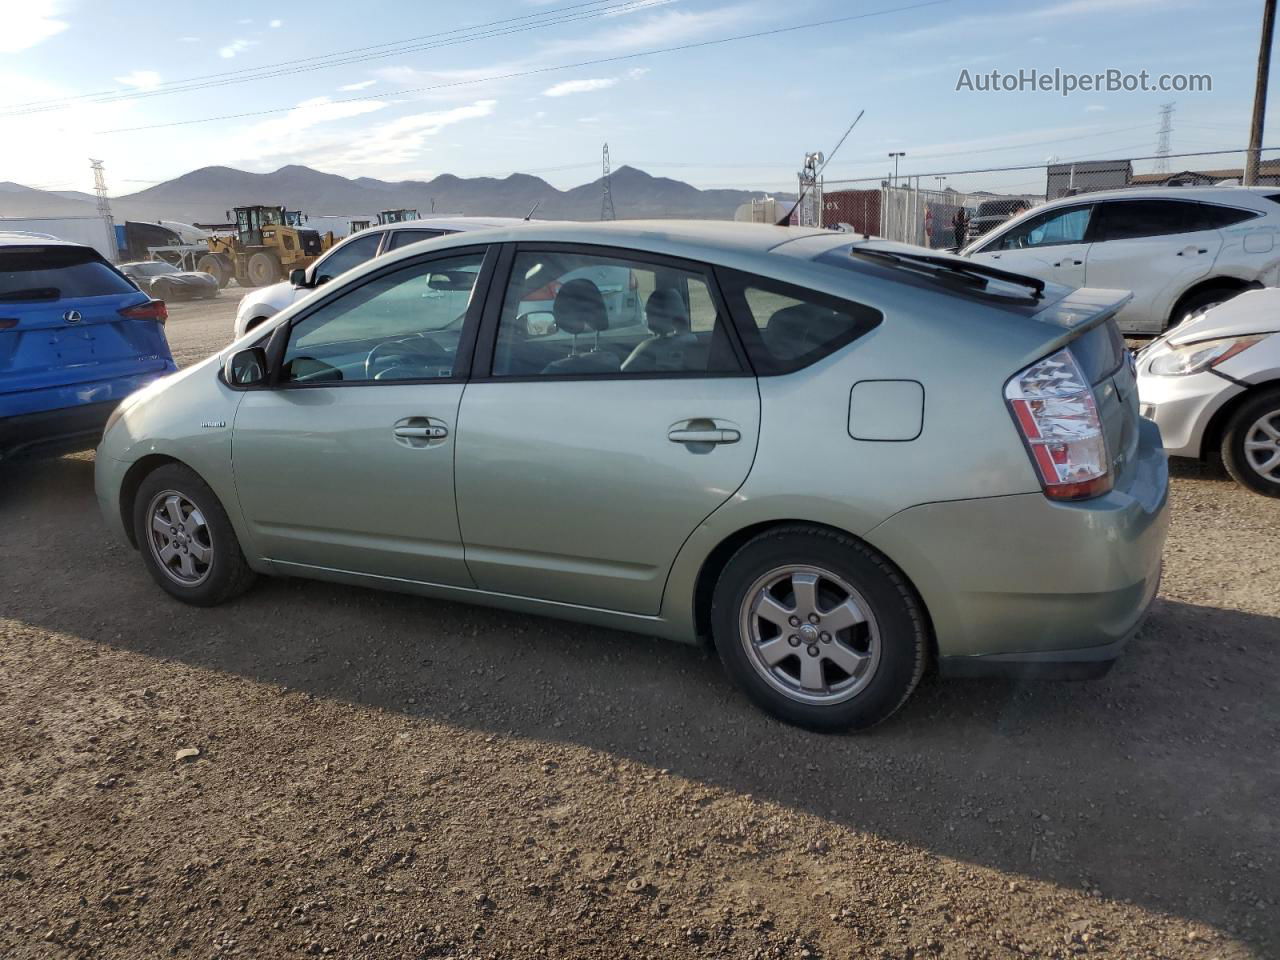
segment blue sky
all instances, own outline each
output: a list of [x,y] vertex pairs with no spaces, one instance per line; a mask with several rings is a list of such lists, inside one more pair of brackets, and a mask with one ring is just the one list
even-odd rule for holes
[[[704,186],[791,189],[804,151],[829,148],[861,108],[866,115],[826,174],[827,178],[883,176],[889,151],[904,150],[903,174],[1150,154],[1156,146],[1158,104],[1175,99],[1174,152],[1235,148],[1247,141],[1262,0],[955,0],[772,36],[567,69],[547,68],[906,6],[919,0],[642,0],[495,0],[398,2],[313,0],[305,5],[223,0],[188,18],[177,8],[107,0],[0,0],[0,128],[6,132],[0,178],[52,189],[91,189],[86,157],[104,159],[112,193],[126,193],[206,164],[224,164],[262,172],[293,162],[344,175],[399,179],[533,172],[564,188],[598,176],[601,144],[608,140],[615,166],[625,163]],[[1104,70],[1211,73],[1214,90],[1204,93],[957,93],[958,72],[1055,68],[1082,73]],[[435,49],[409,51],[385,46],[352,54],[340,65],[183,92],[168,92],[166,84],[428,36]],[[566,21],[460,43],[461,30],[519,16],[526,28],[552,17]],[[19,105],[111,91],[132,95],[112,102],[81,98],[33,108]],[[1010,172],[984,179],[1011,189],[1036,176]],[[163,124],[268,110],[278,112],[173,126]],[[1273,77],[1273,116],[1280,118],[1280,90]]]

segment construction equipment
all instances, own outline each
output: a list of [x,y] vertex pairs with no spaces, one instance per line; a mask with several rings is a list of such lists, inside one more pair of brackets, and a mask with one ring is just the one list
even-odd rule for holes
[[300,211],[287,211],[284,207],[254,205],[234,208],[234,233],[230,235],[213,235],[206,240],[209,252],[199,259],[196,269],[213,274],[224,288],[234,276],[240,286],[257,287],[275,283],[294,269],[307,267],[334,243],[333,233],[321,235],[318,231],[302,227],[305,218]]
[[419,213],[416,209],[396,209],[392,210],[381,211],[378,215],[378,221],[379,225],[392,224],[421,219]]

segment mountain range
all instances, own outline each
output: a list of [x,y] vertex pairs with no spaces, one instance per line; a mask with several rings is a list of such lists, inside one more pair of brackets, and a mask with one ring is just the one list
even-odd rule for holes
[[[262,203],[301,210],[310,216],[367,217],[386,209],[413,208],[422,213],[524,217],[537,205],[536,218],[593,220],[600,219],[603,179],[562,191],[536,176],[518,173],[502,178],[464,178],[445,173],[427,181],[385,181],[367,177],[349,178],[291,164],[264,175],[221,166],[204,167],[135,193],[111,198],[114,220],[173,220],[191,223],[223,223],[230,207]],[[610,187],[617,218],[664,218],[731,219],[739,205],[766,194],[759,191],[720,189],[701,190],[685,182],[652,175],[627,165],[612,172]],[[0,181],[0,217],[96,216],[94,196],[73,191],[44,191]]]

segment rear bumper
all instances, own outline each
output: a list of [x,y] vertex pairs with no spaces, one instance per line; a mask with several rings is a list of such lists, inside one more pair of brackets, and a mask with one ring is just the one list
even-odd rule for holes
[[59,455],[96,446],[109,416],[122,400],[143,387],[177,370],[172,360],[168,360],[157,370],[100,381],[56,386],[0,395],[0,408],[6,415],[0,415],[0,460]]
[[0,461],[24,458],[50,457],[95,447],[101,437],[106,421],[119,402],[113,401],[89,404],[55,410],[24,414],[0,420]]
[[1065,676],[1104,672],[1139,626],[1157,591],[1168,524],[1168,469],[1155,424],[1143,421],[1137,458],[1125,470],[1124,482],[1106,496],[1077,503],[1053,502],[1039,493],[920,505],[895,515],[868,534],[867,539],[899,565],[918,590],[932,620],[940,663],[946,672],[972,675],[996,672]]

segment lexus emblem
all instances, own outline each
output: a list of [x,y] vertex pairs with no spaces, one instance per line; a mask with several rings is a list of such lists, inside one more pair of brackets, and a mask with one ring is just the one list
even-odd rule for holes
[[80,312],[76,310],[69,310],[64,313],[63,317],[64,321],[70,324],[78,323],[82,320],[82,316]]

